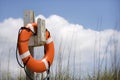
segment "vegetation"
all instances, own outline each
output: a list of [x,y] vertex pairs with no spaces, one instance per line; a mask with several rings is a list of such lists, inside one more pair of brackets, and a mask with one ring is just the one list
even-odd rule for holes
[[[113,33],[113,36],[112,34],[111,39],[109,43],[108,43],[106,48],[104,52],[104,56],[103,56],[102,60],[100,60],[101,48],[101,37],[97,37],[95,38],[100,40],[98,40],[100,42],[96,42],[98,41],[96,40],[95,41],[94,49],[95,49],[97,45],[96,45],[97,43],[99,47],[99,51],[97,54],[94,50],[93,52],[94,57],[93,72],[94,73],[90,74],[88,72],[88,75],[82,76],[81,75],[83,74],[82,71],[81,63],[79,67],[80,68],[79,71],[81,73],[75,74],[75,64],[76,53],[75,48],[74,51],[74,55],[75,56],[71,56],[72,52],[71,54],[71,47],[69,47],[68,50],[68,54],[69,52],[68,56],[66,66],[63,67],[63,62],[62,60],[65,52],[64,51],[64,50],[61,50],[61,46],[65,44],[62,43],[62,38],[59,46],[59,48],[58,53],[55,54],[59,54],[55,57],[57,57],[57,63],[59,64],[55,64],[56,68],[54,69],[55,70],[51,69],[51,73],[50,76],[51,80],[120,80],[120,54],[118,55],[117,56],[118,51],[117,53],[118,46],[117,41],[112,40],[112,39],[115,35],[115,33]],[[26,78],[24,72],[20,69],[22,68],[18,68],[17,73],[18,73],[17,75],[10,71],[11,62],[11,58],[10,54],[16,53],[14,52],[16,51],[12,48],[11,47],[8,51],[8,57],[5,59],[7,59],[7,63],[6,63],[8,67],[7,66],[7,70],[2,70],[2,66],[3,68],[1,57],[2,59],[3,55],[0,56],[0,80],[26,80]],[[108,54],[108,53],[110,54],[110,58],[111,62],[110,60],[111,63],[109,63],[110,67],[108,67],[108,59],[104,57],[109,55]],[[71,70],[70,61],[71,57],[72,57],[74,66],[73,65],[72,72],[71,72],[70,68]],[[114,44],[113,47],[113,52],[108,52],[108,48],[111,48],[110,43]],[[96,27],[100,27],[101,25],[102,24],[97,24],[98,26]],[[74,36],[72,34],[72,36],[74,40]],[[70,46],[72,46],[73,43],[71,43]],[[96,61],[96,58],[98,58],[98,61]],[[0,54],[4,53],[5,52],[1,52]],[[64,45],[64,48],[63,49],[66,47]],[[104,67],[103,65],[104,62]]]

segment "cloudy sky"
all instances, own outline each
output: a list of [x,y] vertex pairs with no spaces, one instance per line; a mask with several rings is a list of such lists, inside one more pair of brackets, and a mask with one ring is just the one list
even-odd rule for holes
[[[15,51],[17,36],[18,29],[23,25],[23,12],[26,10],[31,10],[35,11],[36,19],[40,17],[46,20],[46,26],[50,31],[54,41],[55,45],[55,59],[52,67],[55,68],[57,67],[56,63],[62,63],[63,70],[65,68],[68,63],[68,59],[70,62],[69,66],[72,72],[74,69],[76,73],[80,70],[85,73],[87,71],[92,74],[94,66],[94,60],[95,58],[96,67],[97,70],[97,65],[99,61],[100,58],[101,62],[100,60],[101,67],[105,65],[105,60],[110,64],[112,60],[111,55],[112,57],[114,52],[116,49],[116,54],[118,55],[118,61],[120,58],[119,51],[120,45],[120,15],[120,9],[119,5],[120,1],[118,0],[93,0],[89,1],[85,0],[65,0],[67,1],[61,0],[57,0],[48,1],[44,0],[34,1],[29,1],[9,0],[10,1],[5,0],[1,0],[0,3],[0,33],[0,53],[1,55],[0,60],[3,65],[2,66],[6,69],[9,69],[4,67],[6,64],[2,62],[7,62],[8,64],[9,58],[9,53],[12,54],[10,60],[11,69],[13,68],[13,64],[17,66],[15,70],[18,68],[17,63],[15,59]],[[36,54],[37,52],[44,52],[39,50],[38,49],[40,48],[35,49]],[[62,56],[61,59],[63,60],[59,60],[60,56]],[[94,53],[96,53],[95,57],[94,59]],[[112,65],[108,65],[109,68]],[[115,45],[116,43],[116,48],[115,47],[114,43]],[[37,54],[37,56],[41,54]],[[7,58],[3,57],[7,56]]]

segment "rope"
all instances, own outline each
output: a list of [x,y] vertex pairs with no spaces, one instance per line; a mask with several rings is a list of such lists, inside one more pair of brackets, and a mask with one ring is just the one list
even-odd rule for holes
[[[47,76],[42,80],[47,80],[45,79],[49,80],[50,78],[50,62],[48,60],[48,63],[49,67],[47,71]],[[46,52],[46,48],[44,46],[44,55]],[[46,28],[46,32],[47,30],[49,34],[48,37],[50,37],[50,33]]]
[[48,61],[49,68],[47,70],[47,74],[45,78],[42,80],[47,80],[45,79],[50,80],[50,62]]
[[[26,74],[29,77],[30,80],[33,80],[33,78],[30,76],[30,74],[27,72],[27,70],[25,69],[25,67],[28,62],[29,61],[30,57],[29,56],[25,63],[23,63],[23,65],[20,63],[20,61],[18,60],[17,47],[18,47],[19,34],[21,30],[23,30],[24,29],[27,30],[29,33],[30,29],[29,28],[21,27],[18,32],[17,45],[16,45],[16,59],[20,67],[22,68],[24,68],[24,70]],[[22,42],[26,42],[27,40],[22,41]],[[20,42],[21,42],[21,41]]]
[[18,34],[17,42],[16,49],[16,59],[20,67],[23,68],[25,67],[25,65],[21,65],[20,61],[18,60],[17,49],[18,45],[19,35],[21,29],[19,29]]

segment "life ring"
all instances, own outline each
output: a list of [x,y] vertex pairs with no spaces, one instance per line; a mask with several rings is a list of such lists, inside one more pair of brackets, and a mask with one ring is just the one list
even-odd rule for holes
[[[20,34],[19,32],[18,44],[18,48],[19,54],[24,64],[26,64],[26,67],[32,71],[33,72],[40,72],[38,73],[46,71],[51,65],[53,61],[54,57],[54,44],[51,36],[49,32],[46,30],[46,44],[44,46],[45,50],[45,54],[43,58],[40,60],[35,60],[30,53],[28,46],[28,42],[30,38],[33,34],[34,33],[35,33],[37,28],[37,24],[35,23],[29,23],[31,24],[27,24],[26,28],[25,26],[26,29],[21,30]],[[30,30],[27,30],[28,29]]]

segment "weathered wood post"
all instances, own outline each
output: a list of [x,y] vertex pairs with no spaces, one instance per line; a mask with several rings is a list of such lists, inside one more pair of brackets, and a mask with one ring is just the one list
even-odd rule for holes
[[[46,36],[45,31],[46,33],[45,24],[45,20],[43,20],[39,18],[37,21],[38,26],[37,29],[37,34],[36,35],[31,37],[29,41],[29,48],[30,52],[34,58],[34,48],[35,46],[39,46],[44,45],[46,41],[46,37],[44,36]],[[29,23],[35,22],[35,19],[34,12],[31,10],[27,11],[25,11],[24,14],[24,26],[25,26]],[[34,72],[31,72],[31,71],[27,69],[28,73],[29,71],[30,76],[34,78]],[[26,80],[31,80],[27,77],[26,75]]]

